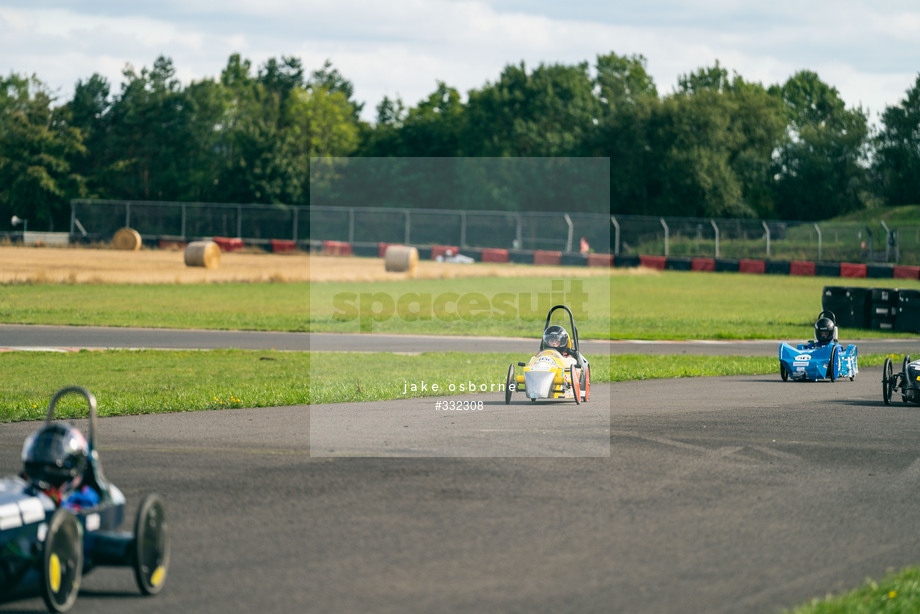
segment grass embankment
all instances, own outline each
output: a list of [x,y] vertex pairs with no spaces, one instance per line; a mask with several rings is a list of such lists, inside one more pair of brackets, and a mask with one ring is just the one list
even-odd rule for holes
[[860,587],[845,594],[812,601],[788,611],[787,614],[914,614],[920,611],[920,567],[910,567],[895,573],[890,574],[880,581],[868,580]]
[[[4,374],[4,393],[0,399],[0,422],[42,419],[53,391],[74,384],[89,388],[97,398],[101,416],[256,407],[396,399],[408,397],[454,395],[471,382],[478,388],[484,383],[492,394],[498,394],[509,364],[523,359],[520,354],[431,353],[413,356],[369,353],[332,353],[314,354],[290,352],[225,350],[199,351],[117,350],[72,353],[20,352],[0,354],[0,369]],[[773,373],[777,370],[775,357],[682,356],[678,362],[671,356],[619,355],[592,359],[592,383],[661,378]],[[85,403],[77,396],[63,398],[58,409],[65,418],[85,415]],[[865,366],[882,364],[883,356],[860,356],[860,363]],[[430,387],[424,392],[405,389],[423,381]],[[433,383],[439,384],[440,392],[430,391]],[[447,389],[452,383],[458,388],[454,392]]]
[[[541,278],[477,278],[363,283],[248,283],[168,285],[0,285],[0,323],[329,332],[374,332],[408,334],[490,335],[532,337],[540,331],[548,308],[558,302],[571,304],[572,281]],[[820,309],[823,286],[834,285],[894,287],[920,289],[918,280],[849,279],[681,272],[639,274],[615,272],[609,277],[580,279],[585,297],[583,313],[576,313],[576,321],[582,338],[641,339],[805,339],[812,334],[812,325]],[[887,331],[845,329],[840,332],[843,339],[905,336]]]

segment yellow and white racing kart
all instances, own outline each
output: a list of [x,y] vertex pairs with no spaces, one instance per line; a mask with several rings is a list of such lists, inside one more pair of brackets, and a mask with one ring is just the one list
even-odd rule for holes
[[513,392],[523,392],[532,403],[539,399],[569,399],[578,404],[589,399],[590,379],[589,361],[580,353],[578,335],[572,312],[563,305],[556,305],[549,310],[543,332],[550,328],[551,317],[554,311],[561,309],[568,313],[572,333],[564,347],[560,348],[548,347],[542,335],[540,350],[528,363],[520,362],[516,365],[523,368],[522,375],[516,375],[514,362],[509,366],[505,387],[505,403],[510,404]]

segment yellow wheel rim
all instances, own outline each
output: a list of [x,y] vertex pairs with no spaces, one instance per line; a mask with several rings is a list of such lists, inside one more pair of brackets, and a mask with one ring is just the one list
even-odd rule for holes
[[158,566],[152,575],[150,581],[152,586],[156,587],[160,586],[164,579],[166,571],[163,566]]
[[48,574],[49,576],[49,584],[52,591],[56,594],[60,589],[62,576],[60,559],[56,553],[50,555]]

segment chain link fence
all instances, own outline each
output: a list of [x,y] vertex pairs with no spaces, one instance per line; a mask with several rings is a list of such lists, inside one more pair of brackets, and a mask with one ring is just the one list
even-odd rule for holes
[[237,237],[256,244],[274,239],[292,240],[303,245],[326,240],[343,241],[354,244],[399,243],[418,245],[455,245],[462,248],[494,248],[580,252],[583,238],[594,252],[621,256],[658,255],[677,257],[757,258],[780,260],[910,263],[920,263],[920,224],[889,227],[883,222],[868,224],[637,216],[572,213],[479,211],[408,208],[308,206],[94,200],[72,200],[70,235],[89,240],[107,240],[121,227],[133,227],[146,238],[185,240],[216,236]]

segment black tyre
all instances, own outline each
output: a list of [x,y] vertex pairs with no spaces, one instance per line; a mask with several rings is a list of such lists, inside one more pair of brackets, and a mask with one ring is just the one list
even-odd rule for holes
[[892,362],[890,357],[886,357],[883,368],[882,379],[882,384],[883,400],[885,405],[890,405],[892,394]]
[[785,366],[781,361],[780,366],[780,373],[781,377],[784,382],[788,381],[789,374],[785,367]]
[[901,396],[902,402],[907,403],[906,386],[908,379],[908,365],[911,361],[910,355],[906,355],[902,362],[902,374],[900,378],[900,382],[902,383],[901,390]]
[[151,595],[158,593],[163,587],[167,574],[170,556],[170,544],[167,515],[164,501],[157,494],[151,494],[144,498],[139,507],[135,523],[134,552],[133,564],[136,582],[142,594]]
[[512,396],[512,387],[514,384],[514,364],[512,363],[509,368],[506,380],[505,391],[505,401],[506,405],[509,404]]
[[74,604],[79,592],[83,568],[83,532],[80,523],[72,513],[65,508],[59,508],[52,516],[42,549],[41,562],[41,595],[48,609],[53,612],[67,612]]
[[569,369],[570,380],[573,390],[573,396],[576,404],[581,404],[581,398],[578,378],[576,377],[574,369],[576,368],[572,365]]
[[584,385],[585,395],[584,400],[586,403],[589,399],[590,387],[590,369],[588,364],[585,364],[584,369]]
[[834,346],[829,360],[828,367],[829,378],[832,382],[836,382],[836,370],[837,348]]

